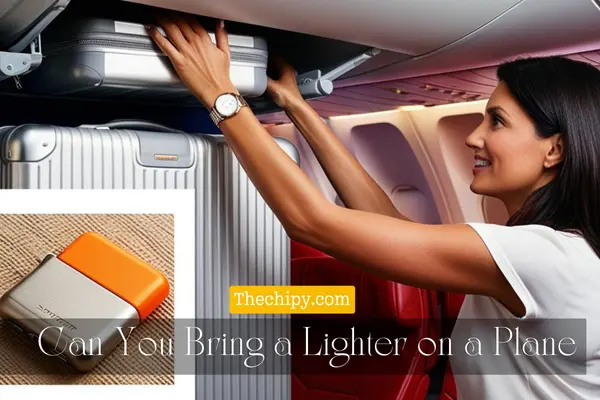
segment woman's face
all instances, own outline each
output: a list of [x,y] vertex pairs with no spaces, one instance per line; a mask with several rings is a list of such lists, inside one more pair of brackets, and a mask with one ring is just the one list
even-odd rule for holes
[[545,139],[538,136],[533,122],[512,96],[502,81],[497,87],[488,102],[483,122],[466,138],[466,145],[474,151],[474,158],[473,178],[470,188],[475,193],[498,198],[507,203],[523,202],[529,194],[542,185],[546,183],[544,169],[544,165],[549,147],[549,139]]

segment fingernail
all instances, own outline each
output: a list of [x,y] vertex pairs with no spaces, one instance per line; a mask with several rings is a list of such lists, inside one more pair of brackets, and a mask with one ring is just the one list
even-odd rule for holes
[[221,20],[219,24],[221,29],[224,29],[225,28],[225,24],[224,20]]

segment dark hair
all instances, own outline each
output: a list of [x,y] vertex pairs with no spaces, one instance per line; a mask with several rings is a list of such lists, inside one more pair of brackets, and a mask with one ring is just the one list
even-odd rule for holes
[[557,174],[553,180],[531,194],[521,209],[510,217],[507,226],[539,224],[563,231],[575,231],[584,237],[593,250],[600,256],[600,70],[586,63],[557,56],[520,59],[500,65],[497,72],[498,79],[506,84],[512,95],[534,122],[539,136],[547,138],[557,133],[562,134],[564,159],[557,167]]

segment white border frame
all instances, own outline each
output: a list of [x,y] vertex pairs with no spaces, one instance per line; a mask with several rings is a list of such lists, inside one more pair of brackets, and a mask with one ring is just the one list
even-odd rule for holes
[[[195,284],[195,193],[193,189],[167,190],[76,190],[67,189],[63,190],[0,190],[0,214],[174,214],[174,224],[175,286],[174,291],[175,319],[195,319],[196,290]],[[187,374],[174,376],[174,385],[0,385],[0,399],[5,400],[63,400],[67,398],[81,398],[87,400],[108,400],[143,398],[148,400],[169,398],[178,399],[194,399],[196,392],[196,375]]]

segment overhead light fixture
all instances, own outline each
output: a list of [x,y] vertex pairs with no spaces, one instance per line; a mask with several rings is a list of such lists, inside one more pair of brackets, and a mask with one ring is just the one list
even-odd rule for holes
[[441,91],[440,89],[428,84],[426,84],[420,88],[429,91],[437,91],[435,92]]

